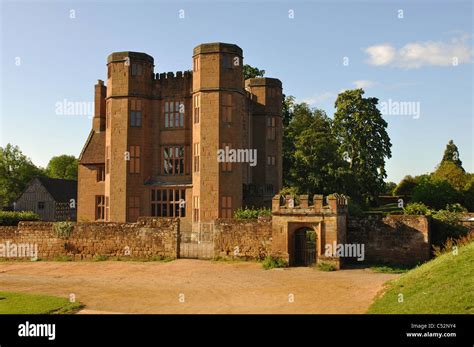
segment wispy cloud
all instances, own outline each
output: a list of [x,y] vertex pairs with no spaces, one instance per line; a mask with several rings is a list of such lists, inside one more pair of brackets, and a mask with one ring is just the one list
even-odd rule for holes
[[362,88],[364,89],[373,87],[379,84],[378,82],[369,80],[358,80],[353,82],[356,88]]
[[455,64],[464,64],[472,62],[474,54],[474,49],[468,42],[470,38],[468,35],[462,35],[448,42],[438,41],[417,42],[409,43],[398,49],[389,44],[376,45],[365,48],[364,50],[368,55],[367,63],[376,66],[392,66],[409,69],[418,68],[425,66],[452,66]]
[[337,97],[337,94],[332,92],[327,91],[322,93],[316,94],[310,97],[304,98],[300,100],[297,101],[300,102],[304,102],[308,104],[313,106],[328,101],[335,101]]

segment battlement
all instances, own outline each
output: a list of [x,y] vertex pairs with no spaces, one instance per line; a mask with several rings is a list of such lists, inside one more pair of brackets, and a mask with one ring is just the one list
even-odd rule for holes
[[324,198],[324,195],[314,195],[310,205],[309,196],[307,195],[292,196],[290,195],[282,196],[276,194],[272,200],[272,213],[277,214],[306,214],[323,213],[338,214],[347,213],[348,209],[348,198],[341,194],[334,193]]
[[245,88],[254,87],[265,87],[263,86],[271,87],[275,87],[282,88],[282,83],[279,79],[266,77],[261,77],[259,78],[250,78],[245,80]]
[[154,79],[157,80],[162,80],[183,79],[188,79],[192,78],[192,71],[188,70],[184,71],[177,71],[175,74],[174,72],[158,73],[154,74]]

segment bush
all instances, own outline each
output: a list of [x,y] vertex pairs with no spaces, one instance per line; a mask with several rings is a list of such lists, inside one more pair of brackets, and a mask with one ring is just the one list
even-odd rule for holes
[[362,207],[358,204],[352,200],[349,200],[348,205],[348,212],[350,216],[360,217],[364,215]]
[[13,211],[0,211],[0,225],[5,226],[17,226],[20,221],[38,221],[40,217],[36,214],[32,212],[27,211],[29,212],[21,211],[23,212]]
[[442,247],[446,242],[449,238],[456,239],[464,236],[468,233],[468,229],[461,224],[460,220],[462,216],[461,212],[451,211],[447,210],[440,210],[432,214],[433,219],[432,228],[432,244],[435,246]]
[[448,204],[457,203],[461,201],[461,194],[445,180],[438,180],[430,178],[425,178],[420,181],[418,185],[414,188],[412,196],[412,202],[421,202],[431,208],[436,209],[443,209]]
[[393,189],[393,195],[411,195],[414,189],[417,185],[418,184],[417,180],[418,179],[408,175],[404,177],[400,183]]
[[334,264],[326,262],[319,262],[317,265],[318,269],[322,271],[335,271],[337,270]]
[[288,266],[288,265],[287,261],[281,258],[274,257],[270,256],[266,256],[262,264],[263,268],[266,270],[268,270],[274,268],[283,268]]
[[72,222],[65,221],[63,222],[57,222],[53,224],[53,230],[58,238],[69,238],[74,228],[74,223]]
[[237,209],[234,213],[234,218],[239,219],[256,219],[260,217],[271,216],[271,210],[267,208],[261,208],[257,209],[253,208],[247,208],[247,207],[243,209],[241,208]]
[[407,204],[404,209],[404,214],[409,215],[431,215],[432,211],[424,204],[419,202],[413,202],[408,204]]

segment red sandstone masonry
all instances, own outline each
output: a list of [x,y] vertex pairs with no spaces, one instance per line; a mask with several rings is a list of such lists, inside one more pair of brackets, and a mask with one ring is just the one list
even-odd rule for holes
[[38,259],[51,260],[65,256],[71,256],[74,260],[91,259],[95,256],[116,256],[124,258],[147,258],[159,256],[177,258],[177,241],[179,230],[179,220],[172,218],[142,218],[136,223],[76,223],[70,237],[58,237],[53,229],[53,223],[37,222],[21,222],[18,227],[0,227],[0,243],[32,243],[38,245]]

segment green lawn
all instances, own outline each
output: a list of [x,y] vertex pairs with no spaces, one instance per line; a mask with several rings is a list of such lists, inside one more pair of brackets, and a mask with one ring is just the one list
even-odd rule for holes
[[43,295],[30,294],[11,292],[0,292],[0,314],[45,314],[68,313],[74,313],[84,306],[77,302],[72,303],[67,299],[59,297]]
[[388,287],[383,296],[378,298],[370,307],[368,313],[395,314],[439,314],[443,313],[450,314],[474,314],[474,241],[470,244],[460,247],[458,255],[446,253],[402,275],[397,279],[389,282]]

